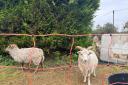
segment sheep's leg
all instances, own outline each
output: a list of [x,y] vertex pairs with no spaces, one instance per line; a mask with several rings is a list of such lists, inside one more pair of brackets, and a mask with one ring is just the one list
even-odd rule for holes
[[24,67],[23,69],[24,63],[22,61],[21,66],[22,71],[24,71]]
[[86,80],[87,74],[84,74],[84,82],[86,82]]
[[28,69],[30,69],[30,67],[31,63],[29,63]]
[[95,68],[93,71],[93,76],[96,77]]
[[38,65],[35,70],[34,73],[36,73],[38,69],[39,65]]
[[88,85],[92,85],[90,83],[90,75],[89,73],[87,79],[88,77]]
[[32,62],[32,60],[30,60],[29,63],[28,69],[30,70]]
[[43,67],[43,62],[40,62],[40,65],[42,69]]
[[84,76],[84,82],[86,82],[86,76]]

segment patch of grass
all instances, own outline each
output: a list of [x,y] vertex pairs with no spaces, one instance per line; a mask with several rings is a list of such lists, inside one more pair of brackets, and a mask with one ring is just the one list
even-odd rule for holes
[[49,59],[44,61],[44,66],[45,68],[50,67],[60,66],[69,64],[70,62],[67,58],[66,56],[66,58],[58,59]]
[[[57,53],[56,52],[55,58],[45,59],[44,63],[44,67],[52,67],[65,65],[69,65],[70,63],[70,55],[60,55]],[[77,64],[78,56],[79,55],[73,54],[72,57],[72,62],[73,64]]]
[[22,73],[19,71],[15,69],[11,68],[2,68],[4,69],[0,69],[0,81],[6,79],[11,79],[20,77]]
[[25,85],[26,81],[25,76],[25,74],[24,74],[19,70],[12,68],[1,68],[0,71],[0,85]]
[[0,70],[0,85],[23,85],[24,82],[22,81],[25,79],[25,75],[20,71],[16,69],[10,68],[3,68],[1,69]]
[[[83,79],[82,74],[81,74],[79,69],[77,68],[73,68],[70,70],[68,69],[48,71],[41,71],[34,75],[32,72],[33,76],[33,81],[32,81],[34,85],[43,85],[41,84],[46,85],[68,85],[68,82],[70,82],[69,76],[70,74],[71,78],[72,85],[86,85],[83,83]],[[0,69],[0,85],[29,85],[25,83],[27,82],[27,80],[25,74],[26,76],[27,72],[23,72],[20,70],[15,69],[11,68],[4,68]],[[124,72],[128,72],[128,67],[113,66],[101,65],[103,66],[98,66],[96,70],[96,72],[97,76],[95,77],[91,77],[92,79],[91,78],[92,82],[91,80],[92,85],[102,85],[101,79],[103,82],[104,80],[104,85],[108,85],[107,78],[111,75],[117,73]],[[47,60],[49,61],[45,62],[46,67],[48,67],[46,66],[50,67],[52,65],[55,66],[56,66],[56,61],[52,60]]]

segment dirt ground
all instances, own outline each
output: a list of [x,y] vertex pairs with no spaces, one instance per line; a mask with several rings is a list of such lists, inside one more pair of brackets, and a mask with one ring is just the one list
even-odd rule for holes
[[[0,85],[85,85],[87,84],[83,83],[83,79],[82,75],[79,70],[78,67],[72,67],[71,69],[69,68],[58,69],[45,71],[39,71],[39,72],[35,74],[32,72],[27,71],[23,72],[20,70],[12,68],[1,68],[0,71]],[[109,66],[105,65],[99,65],[96,71],[97,76],[95,77],[91,77],[91,84],[94,85],[108,85],[107,83],[107,79],[109,75],[116,73],[123,72],[128,72],[128,67],[123,67],[112,65]]]

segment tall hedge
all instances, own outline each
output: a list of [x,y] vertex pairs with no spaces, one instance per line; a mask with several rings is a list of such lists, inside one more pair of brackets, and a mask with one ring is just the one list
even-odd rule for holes
[[[0,33],[18,33],[37,34],[50,34],[54,33],[73,34],[80,34],[91,33],[92,31],[91,26],[92,28],[92,20],[94,16],[95,11],[98,9],[99,5],[99,0],[0,0]],[[41,48],[45,49],[46,53],[50,55],[49,50],[54,51],[58,50],[62,52],[65,50],[65,51],[69,50],[71,40],[70,38],[60,37],[40,37],[36,38],[37,47],[41,47]],[[23,37],[9,36],[0,36],[0,44],[3,45],[7,45],[11,43],[15,43],[19,45],[17,46],[24,47],[31,47],[32,45],[31,38],[29,37],[21,36]],[[76,38],[75,41],[76,41],[75,45],[78,45],[87,46],[91,43],[89,43],[90,39],[89,37],[82,37],[80,38]],[[3,55],[3,49],[7,46],[4,46],[1,50],[0,54]]]

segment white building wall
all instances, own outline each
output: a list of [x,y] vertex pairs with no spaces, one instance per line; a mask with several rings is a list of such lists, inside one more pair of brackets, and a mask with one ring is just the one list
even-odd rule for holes
[[100,59],[103,61],[111,62],[115,63],[126,64],[128,61],[128,34],[112,34],[110,37],[110,34],[103,34],[101,38],[101,44],[100,55]]

